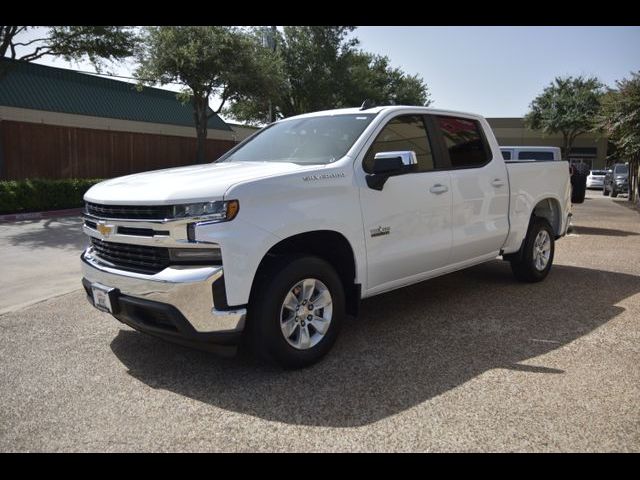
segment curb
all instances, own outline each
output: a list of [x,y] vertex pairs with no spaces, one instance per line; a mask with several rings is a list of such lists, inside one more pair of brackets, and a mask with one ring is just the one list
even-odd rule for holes
[[68,209],[38,212],[33,212],[12,214],[0,215],[0,222],[10,222],[26,220],[33,220],[49,218],[73,216],[79,216],[83,213],[83,208],[76,208],[74,209]]

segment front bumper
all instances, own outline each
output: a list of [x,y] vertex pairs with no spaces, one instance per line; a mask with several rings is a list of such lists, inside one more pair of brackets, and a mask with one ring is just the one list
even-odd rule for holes
[[[245,307],[230,308],[225,304],[223,266],[189,267],[169,267],[154,275],[148,275],[114,269],[100,264],[87,250],[81,256],[83,280],[82,282],[92,305],[91,284],[96,283],[116,289],[116,303],[114,307],[113,316],[139,330],[197,341],[228,343],[237,338],[244,328],[246,313]],[[216,306],[214,299],[218,299],[219,306]]]

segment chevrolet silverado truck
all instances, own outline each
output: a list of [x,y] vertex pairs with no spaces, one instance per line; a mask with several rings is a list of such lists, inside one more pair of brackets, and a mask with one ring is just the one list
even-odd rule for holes
[[85,195],[84,231],[91,240],[81,257],[83,283],[89,303],[135,329],[186,345],[203,347],[249,345],[259,356],[291,369],[316,363],[333,345],[346,316],[357,316],[359,300],[502,257],[510,263],[516,279],[527,282],[543,281],[552,267],[555,240],[565,235],[570,221],[571,189],[567,162],[505,162],[489,124],[479,115],[405,106],[331,110],[301,115],[271,123],[212,163],[141,173],[108,180],[93,186]]

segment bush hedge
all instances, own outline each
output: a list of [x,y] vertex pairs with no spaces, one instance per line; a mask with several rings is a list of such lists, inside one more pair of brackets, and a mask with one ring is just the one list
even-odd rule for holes
[[25,180],[18,180],[0,181],[0,214],[53,210],[83,207],[83,194],[92,186],[103,180],[97,179],[29,179]]

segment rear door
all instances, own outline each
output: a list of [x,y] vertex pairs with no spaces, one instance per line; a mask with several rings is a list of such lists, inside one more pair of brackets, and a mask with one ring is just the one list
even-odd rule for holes
[[452,196],[452,222],[453,242],[449,263],[453,265],[498,254],[507,237],[509,230],[509,189],[507,172],[503,158],[494,158],[479,120],[455,116],[433,115],[434,120],[451,176]]

